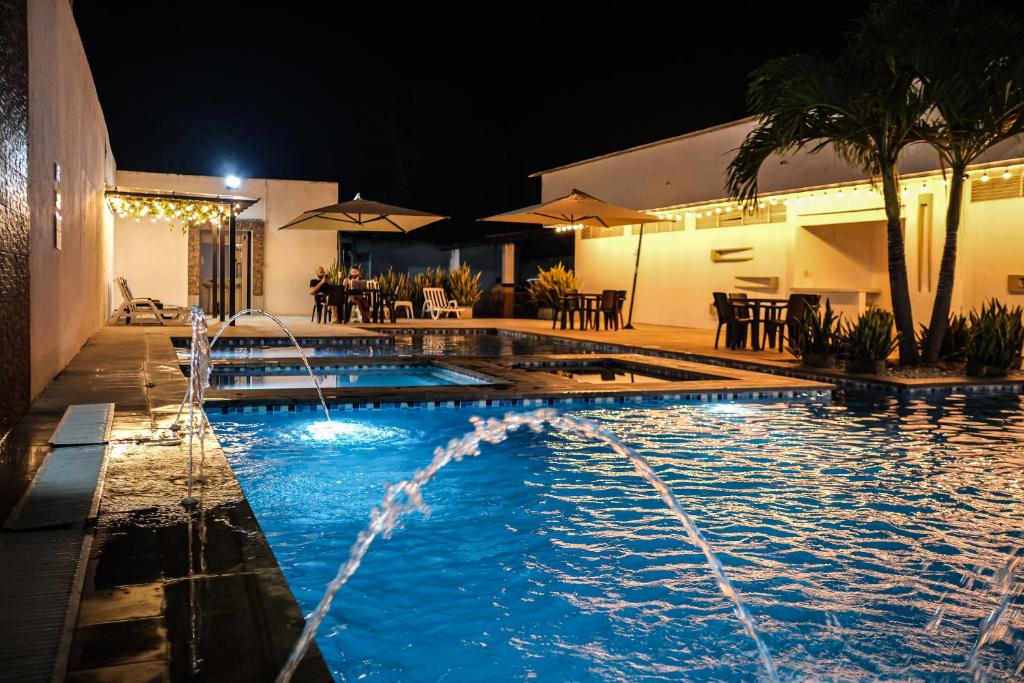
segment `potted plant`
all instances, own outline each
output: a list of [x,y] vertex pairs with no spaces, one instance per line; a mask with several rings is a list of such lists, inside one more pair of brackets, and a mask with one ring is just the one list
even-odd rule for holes
[[893,332],[894,324],[894,317],[892,313],[875,307],[871,307],[860,315],[855,323],[847,323],[843,333],[843,345],[847,356],[846,371],[852,373],[882,375],[886,373],[886,360],[894,352],[898,345],[898,336]]
[[841,317],[835,314],[831,308],[830,301],[826,299],[824,311],[820,312],[814,310],[808,311],[804,318],[798,325],[789,347],[791,353],[801,359],[804,366],[820,368],[833,368],[842,342],[840,331]]
[[565,268],[561,262],[548,269],[538,268],[538,277],[530,282],[528,290],[529,299],[537,306],[537,314],[540,319],[549,320],[554,317],[554,312],[559,306],[561,296],[568,290],[580,288],[581,284],[572,269]]
[[1010,308],[994,299],[983,304],[979,312],[971,311],[969,335],[965,351],[967,375],[978,377],[1002,377],[1019,361],[1022,344],[1024,344],[1024,326],[1021,307]]
[[459,268],[449,271],[447,279],[447,290],[451,297],[458,302],[462,309],[461,318],[473,318],[473,307],[479,300],[481,296],[481,291],[479,283],[481,272],[472,273],[469,264],[463,264]]

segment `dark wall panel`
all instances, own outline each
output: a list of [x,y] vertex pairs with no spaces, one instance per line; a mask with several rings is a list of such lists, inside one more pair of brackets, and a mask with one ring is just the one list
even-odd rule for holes
[[28,128],[28,75],[27,0],[0,0],[0,439],[27,410],[30,404],[29,291]]

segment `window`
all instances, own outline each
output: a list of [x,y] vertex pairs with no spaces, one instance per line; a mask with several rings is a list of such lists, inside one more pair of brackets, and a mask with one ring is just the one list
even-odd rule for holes
[[976,179],[971,182],[971,201],[976,202],[1002,199],[1019,198],[1023,196],[1022,187],[1022,175],[1019,171],[1016,175],[1011,174],[1009,178],[1004,178],[1000,175],[994,175],[987,181]]
[[775,205],[767,205],[763,208],[756,208],[752,211],[740,210],[726,210],[719,213],[712,210],[708,216],[708,210],[698,212],[696,223],[697,229],[727,227],[785,222],[787,218],[787,207],[780,203]]

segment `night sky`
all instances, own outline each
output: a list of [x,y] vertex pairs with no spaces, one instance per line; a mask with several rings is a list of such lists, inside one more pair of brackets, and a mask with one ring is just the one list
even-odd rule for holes
[[383,4],[302,3],[187,2],[159,3],[112,0],[78,0],[73,6],[104,110],[119,169],[339,181],[344,199],[354,194],[451,215],[453,220],[425,230],[439,240],[458,238],[482,230],[477,218],[538,201],[539,181],[526,178],[532,172],[744,117],[747,74],[768,58],[798,51],[833,57],[865,1],[829,8],[822,3],[700,3],[701,16],[677,2],[675,14],[660,4],[617,3],[615,8],[481,5],[477,13],[440,9],[434,3],[406,11]]

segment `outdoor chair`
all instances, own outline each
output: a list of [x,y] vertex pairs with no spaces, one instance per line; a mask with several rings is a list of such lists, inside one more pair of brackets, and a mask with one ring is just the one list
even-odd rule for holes
[[718,319],[714,348],[718,349],[722,327],[726,326],[726,346],[731,349],[736,349],[744,346],[748,331],[753,321],[747,306],[734,304],[725,292],[713,292],[714,304]]
[[575,329],[574,324],[574,318],[578,316],[581,330],[585,328],[585,312],[582,306],[580,297],[577,289],[567,289],[559,299],[552,322],[552,328],[554,330],[560,319],[560,326],[562,330],[566,329],[567,321],[569,329]]
[[314,305],[311,317],[311,322],[315,319],[318,324],[324,322],[330,322],[330,311],[328,306],[326,293],[317,292],[314,296]]
[[[611,325],[617,332],[619,328],[621,307],[619,301],[619,293],[615,290],[603,290],[602,293],[599,307],[597,311],[603,319],[604,329],[608,330]],[[594,328],[598,328],[598,322],[595,315]]]
[[393,317],[393,322],[395,322],[395,317],[398,311],[404,311],[407,318],[411,319],[414,318],[414,309],[413,302],[408,300],[398,300],[394,302],[392,315]]
[[423,289],[424,302],[422,312],[425,318],[428,314],[432,319],[436,320],[445,315],[452,315],[457,318],[461,318],[461,308],[456,300],[448,298],[443,288],[428,287]]
[[626,290],[617,290],[618,299],[619,315],[619,322],[622,327],[626,326],[625,325],[625,320],[624,316],[625,308],[625,303],[627,294]]
[[762,349],[767,344],[774,345],[777,336],[779,352],[784,351],[786,340],[792,344],[806,315],[817,308],[818,295],[808,294],[791,294],[787,303],[783,306],[771,309],[772,317],[766,318],[763,322],[763,336]]
[[189,311],[185,308],[174,306],[167,306],[156,299],[134,296],[125,278],[117,277],[115,281],[123,300],[113,312],[108,322],[113,325],[123,319],[127,325],[140,321],[139,319],[151,316],[158,324],[163,325],[169,322],[178,323],[183,322],[187,319]]

